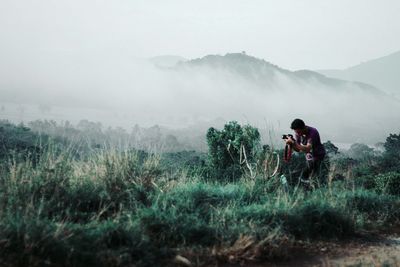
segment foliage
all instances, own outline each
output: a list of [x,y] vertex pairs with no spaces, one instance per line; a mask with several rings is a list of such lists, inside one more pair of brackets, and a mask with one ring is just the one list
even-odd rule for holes
[[386,193],[388,194],[400,196],[400,173],[398,172],[387,172],[389,173],[384,173],[376,175],[375,179],[376,189],[381,193]]
[[355,143],[354,145],[353,143],[347,153],[351,158],[359,160],[366,160],[372,158],[374,155],[374,149],[364,144],[359,143]]
[[0,121],[0,161],[5,161],[9,159],[20,161],[28,158],[36,162],[39,158],[41,151],[42,146],[45,146],[50,139],[45,135],[39,135],[33,132],[27,127],[22,124],[16,126],[7,121]]
[[399,157],[400,155],[400,134],[390,134],[386,139],[386,143],[385,141],[384,146],[386,153]]
[[362,216],[366,220],[370,221],[377,223],[398,223],[400,219],[400,200],[392,196],[383,194],[379,194],[375,192],[366,190],[358,190],[353,193],[346,193],[346,203],[349,209],[353,210],[357,210]]
[[207,133],[207,141],[209,148],[209,152],[211,167],[215,169],[215,177],[220,180],[238,180],[244,172],[244,167],[247,160],[247,164],[255,162],[257,152],[260,148],[260,135],[257,129],[249,125],[241,126],[236,121],[232,121],[227,123],[221,131],[213,128],[210,128]]
[[400,171],[400,134],[390,134],[386,139],[385,143],[384,144],[385,152],[383,153],[383,157],[381,165],[381,168],[387,171],[391,170],[392,171]]
[[163,153],[161,157],[160,162],[161,167],[164,171],[172,173],[176,173],[183,169],[187,170],[189,175],[197,175],[195,174],[203,175],[207,171],[206,164],[207,158],[207,154],[205,153],[193,151],[181,151],[179,152],[173,152]]
[[[86,158],[76,158],[74,151],[64,150],[61,154],[56,147],[46,146],[41,150],[41,156],[34,166],[31,160],[8,162],[8,167],[0,171],[0,259],[7,266],[168,266],[176,254],[184,255],[191,260],[198,260],[202,254],[210,260],[235,259],[228,251],[233,251],[243,240],[247,244],[244,248],[249,259],[283,257],[290,255],[291,249],[296,247],[296,242],[305,240],[340,239],[351,237],[361,230],[388,230],[388,225],[400,225],[399,176],[398,172],[365,176],[365,180],[334,182],[329,186],[306,192],[295,184],[287,190],[282,186],[278,177],[266,177],[258,173],[251,179],[244,175],[227,184],[198,176],[198,168],[205,168],[205,154],[192,151],[165,154],[161,156],[132,149],[98,149]],[[223,148],[230,145],[232,155],[240,167],[240,145],[245,143],[254,150],[246,149],[248,161],[252,164],[259,164],[257,131],[252,127],[247,131],[236,123],[231,123],[223,131],[212,130],[212,137],[217,137],[216,155],[223,157]],[[304,158],[294,155],[294,161],[282,169],[294,175],[297,162],[304,162]],[[360,164],[360,160],[342,163],[353,165]],[[213,164],[233,164],[217,160]],[[370,190],[366,190],[365,181],[370,182]],[[243,260],[242,254],[237,261]]]
[[65,139],[77,149],[76,153],[83,157],[93,152],[112,147],[122,150],[129,148],[134,148],[138,150],[143,150],[149,152],[178,152],[184,150],[191,150],[195,149],[200,151],[205,149],[203,137],[196,133],[182,130],[178,131],[169,130],[157,125],[146,128],[135,125],[130,131],[120,127],[113,128],[104,126],[100,123],[86,120],[81,120],[78,124],[74,125],[67,121],[62,123],[58,123],[53,120],[38,120],[29,122],[28,126],[36,133],[49,135],[54,139]]
[[327,155],[331,156],[336,155],[339,153],[339,148],[335,146],[332,142],[328,140],[327,142],[323,143],[323,145],[326,151]]

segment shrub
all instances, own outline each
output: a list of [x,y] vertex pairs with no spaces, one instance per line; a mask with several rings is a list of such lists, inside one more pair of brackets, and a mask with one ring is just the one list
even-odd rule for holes
[[347,153],[351,158],[359,160],[366,160],[370,159],[375,155],[374,150],[375,149],[371,148],[367,145],[359,143],[355,143],[354,145],[353,143]]
[[223,130],[220,131],[210,127],[207,133],[207,141],[209,148],[209,156],[211,167],[215,169],[214,177],[221,180],[237,180],[244,172],[243,168],[245,163],[245,157],[247,158],[247,162],[251,163],[255,160],[258,149],[260,149],[260,135],[258,129],[255,128],[249,125],[241,126],[235,121],[231,121],[225,125]]
[[367,174],[355,178],[355,183],[356,185],[366,189],[369,190],[375,190],[376,186],[376,182],[375,175],[371,174]]
[[39,159],[43,146],[48,142],[48,137],[45,135],[40,136],[32,132],[29,128],[22,125],[15,126],[7,121],[0,121],[0,162],[3,161],[3,162],[11,157],[19,162],[29,159],[36,163]]
[[393,171],[400,171],[400,134],[391,134],[386,138],[386,142],[384,144],[385,151],[383,154],[383,156],[381,164],[381,169],[388,171],[388,170]]
[[65,222],[57,222],[50,220],[33,218],[9,214],[0,221],[0,238],[7,241],[0,244],[0,255],[2,263],[7,262],[12,266],[109,266],[127,266],[133,263],[137,266],[158,266],[161,260],[172,256],[168,248],[159,248],[141,232],[139,228],[128,221],[118,220],[109,220],[101,222],[96,221],[86,224],[76,224]]
[[378,192],[391,194],[394,195],[400,196],[400,173],[398,172],[387,172],[389,173],[385,173],[377,175],[376,174],[375,180],[376,188]]
[[214,228],[208,224],[204,217],[199,213],[195,211],[191,212],[177,210],[176,208],[170,207],[167,209],[161,209],[157,207],[146,209],[140,213],[140,223],[144,233],[149,237],[151,241],[161,246],[170,247],[201,245],[211,245],[217,242],[216,237],[216,232]]
[[292,211],[290,216],[285,223],[286,226],[289,232],[293,234],[298,238],[340,238],[347,237],[354,233],[354,223],[351,217],[344,209],[336,208],[328,204],[324,203],[305,202],[302,206]]
[[206,170],[206,166],[207,154],[205,153],[193,151],[182,151],[178,152],[163,153],[160,162],[160,164],[163,170],[169,172],[178,172],[184,169],[187,171],[189,176],[194,176],[198,174],[202,175]]
[[399,220],[400,216],[400,204],[399,200],[392,196],[388,195],[382,195],[372,191],[364,190],[359,190],[353,193],[347,193],[345,197],[346,205],[350,211],[351,209],[356,213],[361,213],[363,218],[364,218],[375,223],[379,221],[386,222],[395,222]]
[[329,139],[327,142],[323,143],[323,145],[326,151],[327,155],[332,156],[336,155],[340,153],[339,150],[339,148],[333,144]]

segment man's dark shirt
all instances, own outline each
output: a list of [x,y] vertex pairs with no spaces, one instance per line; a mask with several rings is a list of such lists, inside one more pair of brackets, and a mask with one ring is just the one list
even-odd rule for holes
[[324,147],[321,142],[319,134],[316,128],[310,126],[306,126],[308,129],[307,133],[304,137],[304,135],[300,136],[296,134],[295,137],[297,143],[300,144],[305,145],[307,144],[309,140],[312,145],[311,153],[314,160],[322,160],[325,156],[326,152]]

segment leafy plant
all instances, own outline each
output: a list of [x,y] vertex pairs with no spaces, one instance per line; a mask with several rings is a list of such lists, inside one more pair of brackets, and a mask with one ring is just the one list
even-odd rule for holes
[[396,195],[400,196],[400,173],[396,172],[387,172],[389,173],[378,174],[375,178],[376,190],[377,188],[378,192],[391,194],[392,195]]
[[225,125],[223,129],[220,131],[214,128],[209,128],[207,135],[207,141],[209,148],[209,156],[211,167],[215,169],[214,178],[225,180],[235,180],[242,176],[245,166],[249,167],[250,163],[254,162],[257,152],[260,148],[260,134],[257,128],[255,128],[249,125],[242,126],[235,121],[231,121]]

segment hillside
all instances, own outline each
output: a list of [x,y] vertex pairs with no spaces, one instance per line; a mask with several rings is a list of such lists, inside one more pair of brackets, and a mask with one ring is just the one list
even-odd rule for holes
[[241,53],[229,53],[224,56],[218,55],[210,55],[200,58],[184,62],[178,62],[176,67],[177,69],[192,68],[211,68],[217,70],[224,70],[232,73],[236,76],[247,80],[259,86],[263,86],[268,89],[268,85],[274,85],[274,83],[279,82],[278,79],[283,77],[298,83],[303,83],[316,82],[320,83],[328,88],[334,87],[337,90],[343,90],[350,87],[359,89],[369,93],[383,96],[385,95],[382,91],[375,87],[366,83],[360,82],[347,81],[343,79],[339,79],[328,77],[315,71],[307,70],[292,71],[281,68],[278,66],[264,60]]
[[395,96],[400,99],[400,77],[399,73],[400,65],[400,51],[388,55],[380,58],[367,61],[352,67],[342,70],[318,70],[318,72],[325,75],[330,77],[348,80],[364,82],[375,86],[391,95]]

